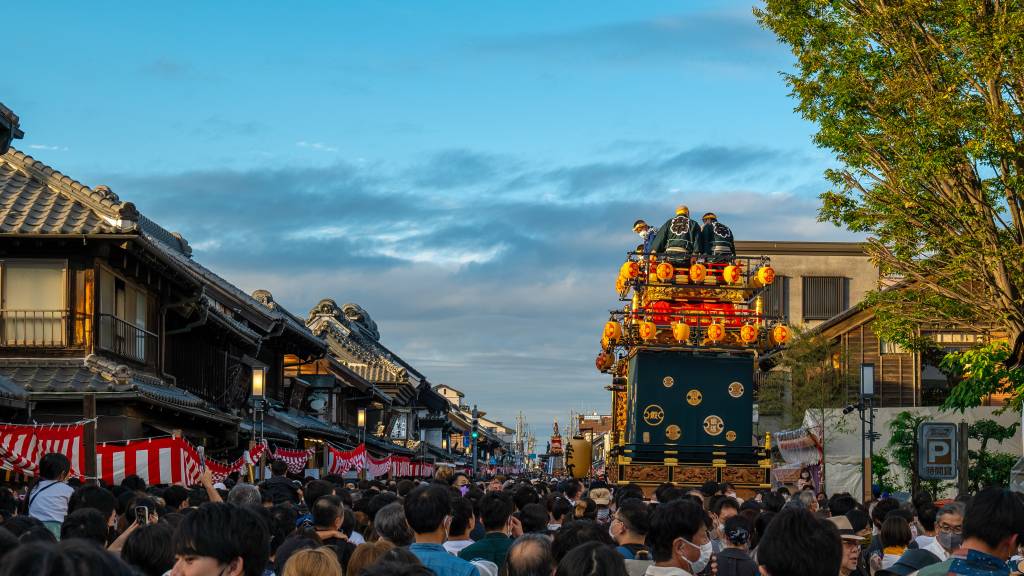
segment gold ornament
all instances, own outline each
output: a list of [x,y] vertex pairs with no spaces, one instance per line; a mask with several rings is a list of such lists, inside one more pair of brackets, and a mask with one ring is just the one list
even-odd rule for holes
[[650,426],[657,426],[662,423],[665,415],[663,410],[660,406],[653,404],[646,407],[643,412],[643,416],[644,422]]
[[678,440],[681,436],[681,430],[679,426],[673,424],[666,428],[666,436],[668,440],[673,441]]
[[731,442],[735,441],[737,436],[735,431],[728,431],[725,436],[727,440],[727,441]]
[[743,395],[744,391],[744,386],[739,382],[732,382],[728,388],[728,394],[734,398],[739,398]]
[[687,393],[686,398],[687,402],[692,406],[698,406],[702,401],[702,394],[699,390],[693,389]]
[[669,388],[670,388],[674,385],[674,381],[673,377],[669,376],[667,376],[663,378],[663,383],[664,387]]
[[723,420],[719,416],[711,415],[706,417],[703,423],[704,431],[709,435],[716,436],[722,433],[724,426]]

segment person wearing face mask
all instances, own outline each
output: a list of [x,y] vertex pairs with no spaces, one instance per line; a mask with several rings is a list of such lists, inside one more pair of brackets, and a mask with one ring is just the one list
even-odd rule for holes
[[649,225],[642,218],[635,221],[633,227],[633,231],[640,236],[641,241],[640,248],[643,253],[649,253],[652,241],[657,235],[658,229]]
[[459,552],[459,557],[469,561],[486,560],[494,563],[499,569],[505,564],[508,551],[512,544],[514,539],[522,535],[522,529],[518,519],[512,515],[514,506],[510,498],[501,492],[487,494],[480,502],[480,518],[486,531],[485,536],[477,542],[466,547]]
[[[946,561],[923,568],[918,572],[918,576],[941,576],[954,575],[977,576],[1003,576],[1009,573],[1006,561],[1016,552],[1021,531],[1024,526],[1024,500],[1020,494],[1006,489],[993,487],[985,489],[976,494],[966,506],[963,518],[961,546],[953,550]],[[940,527],[939,538],[944,533]]]
[[627,560],[650,560],[650,554],[645,542],[649,529],[649,513],[648,506],[640,499],[631,498],[621,502],[617,510],[613,513],[609,527],[609,534],[617,544],[616,550]]
[[716,553],[720,552],[725,546],[724,526],[726,521],[739,514],[739,505],[737,501],[727,496],[715,496],[710,499],[709,507],[712,523],[711,532],[710,536],[712,540],[713,550]]
[[707,536],[703,509],[693,501],[681,499],[658,505],[651,517],[649,533],[654,562],[645,572],[645,576],[692,576],[702,571],[711,561],[712,551],[710,541]]
[[960,502],[951,502],[938,511],[935,521],[935,540],[922,548],[934,554],[941,560],[945,560],[962,545],[962,534],[964,515],[964,504]]
[[448,488],[437,484],[418,486],[406,496],[403,505],[406,519],[415,534],[415,541],[408,549],[419,559],[422,564],[439,576],[480,576],[479,570],[472,563],[452,555],[442,546],[448,536],[451,519],[451,498]]

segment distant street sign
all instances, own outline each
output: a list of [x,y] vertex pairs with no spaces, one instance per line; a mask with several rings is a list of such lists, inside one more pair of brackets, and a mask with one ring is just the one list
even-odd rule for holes
[[921,480],[951,480],[957,478],[957,430],[956,425],[951,423],[923,422],[920,426],[918,432],[918,472]]

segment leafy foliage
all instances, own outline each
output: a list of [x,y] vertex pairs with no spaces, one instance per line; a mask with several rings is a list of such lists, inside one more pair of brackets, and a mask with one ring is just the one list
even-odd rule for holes
[[942,2],[910,0],[895,3],[858,0],[766,0],[763,8],[754,11],[759,21],[793,49],[797,69],[784,76],[798,102],[796,111],[819,127],[813,141],[834,153],[842,166],[825,172],[833,188],[823,194],[819,218],[869,236],[869,249],[884,274],[895,274],[909,280],[900,290],[881,290],[871,297],[879,318],[879,334],[887,340],[909,345],[917,322],[941,322],[993,327],[1009,335],[1011,367],[1024,362],[1024,239],[1024,4],[991,0],[972,2]]
[[827,411],[842,405],[846,397],[847,386],[851,377],[839,368],[843,365],[838,346],[833,346],[827,338],[800,327],[794,327],[792,338],[779,364],[789,375],[791,402],[789,414],[789,426],[796,427],[802,423],[806,411],[810,410],[815,418],[820,422],[825,422]]
[[1006,342],[994,342],[960,352],[948,353],[939,365],[941,369],[960,378],[960,382],[953,389],[942,405],[943,409],[963,411],[968,408],[980,406],[983,398],[988,395],[1007,393],[1012,395],[1010,407],[1019,411],[1024,397],[1024,368],[1006,366],[1012,352]]
[[898,479],[891,468],[891,464],[888,455],[887,451],[883,449],[875,453],[871,460],[873,482],[879,485],[881,492],[886,492],[890,493],[899,491],[901,487]]
[[1015,423],[1009,426],[1003,426],[991,419],[981,419],[969,426],[968,431],[969,437],[981,442],[979,450],[968,450],[971,463],[968,476],[971,491],[976,492],[981,488],[992,485],[1004,486],[1008,484],[1011,470],[1017,459],[1015,455],[1007,453],[988,451],[988,445],[990,441],[1002,442],[1013,438],[1019,425]]

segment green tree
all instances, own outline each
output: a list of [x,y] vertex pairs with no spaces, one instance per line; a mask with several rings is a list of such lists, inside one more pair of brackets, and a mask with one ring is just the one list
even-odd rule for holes
[[819,218],[869,236],[869,249],[884,274],[900,274],[908,280],[903,290],[878,291],[872,296],[882,337],[908,345],[917,322],[943,321],[1002,329],[1010,338],[1009,367],[1024,365],[1024,186],[1024,4],[994,0],[970,2],[830,0],[767,0],[755,13],[760,22],[793,50],[797,68],[784,76],[798,102],[796,110],[818,127],[814,142],[835,154],[841,166],[825,173],[833,188],[823,194]]
[[[918,426],[929,418],[909,411],[903,411],[896,415],[889,425],[891,435],[887,445],[894,461],[904,470],[908,471],[910,482],[910,491],[916,495],[921,489],[921,481],[917,473],[917,468],[916,464],[917,454]],[[937,493],[932,489],[931,494]]]
[[846,399],[847,386],[851,378],[840,369],[843,363],[838,347],[833,345],[827,338],[801,327],[794,327],[792,337],[778,366],[787,372],[791,401],[788,416],[788,426],[797,427],[803,423],[805,413],[810,411],[813,418],[820,422],[825,423],[828,410],[842,407]]
[[989,451],[988,446],[990,441],[1001,442],[1013,438],[1019,425],[1015,423],[1009,426],[1003,426],[991,419],[981,419],[969,426],[968,433],[970,438],[980,441],[980,450],[968,450],[971,465],[968,474],[971,492],[975,493],[981,488],[991,485],[1004,486],[1008,485],[1011,470],[1017,459],[1015,455],[1007,453]]
[[875,452],[871,459],[873,483],[878,484],[881,492],[895,492],[901,489],[897,479],[893,473],[888,453],[885,449]]
[[1010,347],[1004,342],[994,342],[960,352],[949,353],[941,360],[940,369],[960,380],[946,398],[942,406],[944,410],[958,410],[962,412],[966,409],[979,406],[985,396],[1003,393],[1011,394],[1011,402],[1007,407],[1020,412],[1024,395],[1024,369],[1007,367],[1011,352]]

